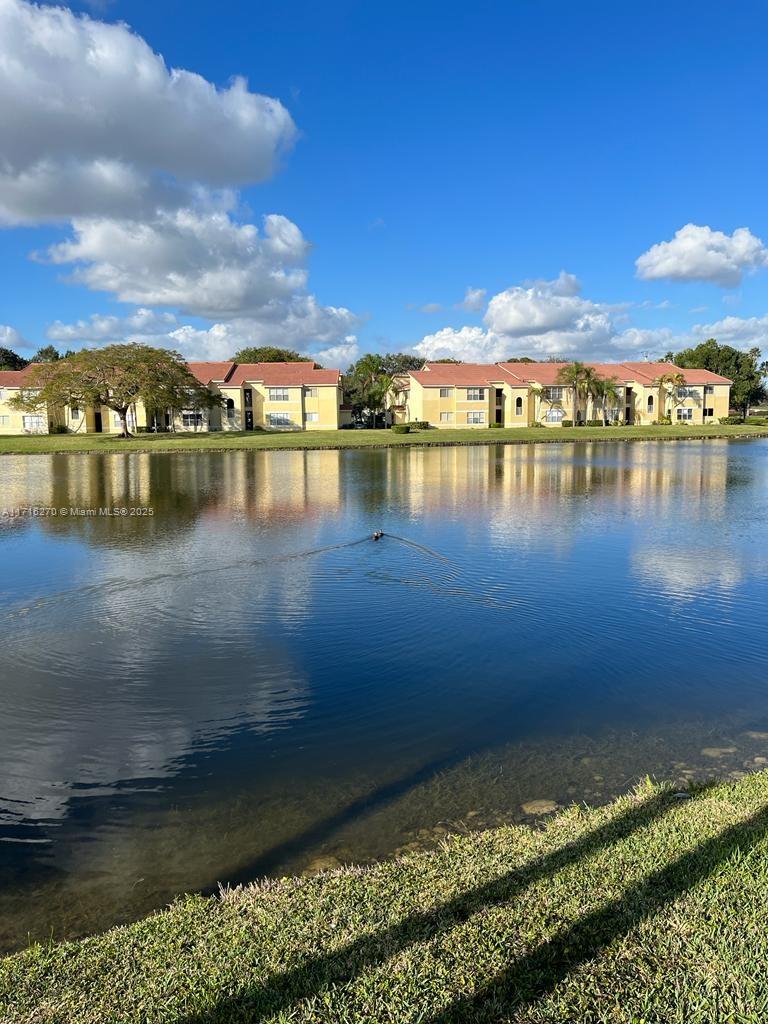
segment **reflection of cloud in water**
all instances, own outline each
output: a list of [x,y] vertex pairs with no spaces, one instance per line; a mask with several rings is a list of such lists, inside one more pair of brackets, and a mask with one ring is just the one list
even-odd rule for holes
[[678,600],[691,600],[703,597],[708,587],[730,591],[741,585],[748,575],[765,575],[768,570],[768,559],[736,550],[716,549],[688,550],[657,545],[640,548],[633,553],[631,562],[633,574],[644,584],[656,591]]

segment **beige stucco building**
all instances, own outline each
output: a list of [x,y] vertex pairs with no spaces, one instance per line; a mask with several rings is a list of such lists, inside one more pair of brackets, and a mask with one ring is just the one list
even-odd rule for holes
[[[396,378],[390,412],[394,422],[424,421],[437,428],[477,428],[497,423],[505,427],[525,427],[537,424],[547,427],[557,427],[573,419],[573,388],[559,383],[560,372],[570,364],[554,362],[536,363],[502,362],[493,364],[460,364],[426,363],[424,369]],[[615,382],[616,397],[606,409],[607,420],[614,423],[652,424],[668,417],[674,423],[698,424],[715,423],[728,414],[731,381],[710,371],[679,368],[669,362],[628,362],[614,364],[588,363],[598,377]],[[577,421],[603,420],[603,404],[580,392],[577,403]],[[664,378],[680,374],[684,384],[671,386]]]

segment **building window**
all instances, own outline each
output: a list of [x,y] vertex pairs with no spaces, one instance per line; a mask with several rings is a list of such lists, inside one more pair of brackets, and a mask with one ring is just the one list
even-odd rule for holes
[[23,415],[23,429],[27,432],[42,432],[45,428],[45,418],[41,415]]
[[10,425],[10,415],[0,415],[0,426],[6,426]]
[[314,399],[318,398],[318,388],[314,386],[310,386],[305,388],[305,394],[306,398],[310,398]]
[[203,422],[202,412],[196,411],[183,411],[181,415],[182,423],[183,427],[193,427],[202,426]]
[[452,389],[448,387],[441,387],[440,390],[440,399],[451,398]]
[[445,411],[440,413],[440,422],[451,422],[453,418],[453,413]]
[[547,411],[544,417],[545,421],[551,423],[559,423],[564,419],[565,415],[564,411],[560,408],[552,408]]
[[246,409],[251,409],[253,404],[253,393],[251,388],[246,388],[244,391],[244,404]]
[[467,401],[485,401],[485,388],[467,388]]
[[692,421],[693,417],[693,408],[677,408],[677,421]]
[[71,420],[75,421],[80,419],[80,409],[76,406],[71,406]]
[[226,414],[228,419],[234,419],[235,413],[235,404],[233,398],[227,398],[226,401]]
[[705,385],[704,389],[704,393],[707,394],[714,394],[714,386],[712,385]]
[[523,401],[522,397],[517,397],[515,403],[515,416],[523,416]]
[[269,388],[268,391],[270,401],[289,401],[289,393],[287,388]]
[[704,417],[714,417],[715,411],[713,407],[704,408],[703,413]]
[[563,397],[563,387],[549,387],[544,389],[544,397],[549,401],[561,401]]
[[676,394],[679,399],[692,398],[698,397],[696,390],[685,386],[681,386],[676,389]]
[[269,425],[274,427],[283,426],[290,426],[291,422],[290,415],[286,413],[270,413],[268,416],[268,421]]
[[320,415],[316,412],[306,412],[306,422],[317,422]]
[[480,424],[485,423],[485,412],[479,411],[471,411],[467,413],[467,424]]
[[654,410],[654,397],[651,395],[649,395],[647,401],[647,410],[648,414],[653,414]]
[[2,389],[0,389],[0,401],[4,399],[4,390]]

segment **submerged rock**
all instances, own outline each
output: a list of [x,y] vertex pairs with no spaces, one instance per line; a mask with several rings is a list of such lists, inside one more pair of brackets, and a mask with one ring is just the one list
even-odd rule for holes
[[735,753],[737,749],[736,747],[706,747],[701,750],[702,755],[713,758],[718,758],[728,754]]
[[535,815],[552,813],[558,809],[558,804],[554,801],[546,799],[536,799],[522,804],[522,809],[525,814]]

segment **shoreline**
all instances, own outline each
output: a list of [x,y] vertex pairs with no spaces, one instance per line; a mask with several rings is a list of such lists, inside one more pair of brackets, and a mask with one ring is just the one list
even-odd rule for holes
[[598,443],[652,441],[753,440],[768,437],[768,426],[725,425],[710,428],[652,427],[562,428],[549,430],[545,428],[516,428],[482,431],[419,431],[409,434],[393,434],[385,429],[360,431],[318,431],[324,438],[313,441],[313,432],[283,434],[255,433],[230,435],[232,441],[224,442],[220,433],[202,435],[180,434],[167,441],[166,435],[152,435],[159,439],[148,444],[141,434],[128,440],[111,435],[45,435],[0,437],[0,455],[121,453],[126,454],[166,454],[178,452],[301,451],[313,451],[475,446]]
[[186,895],[148,918],[81,940],[39,943],[0,960],[0,1019],[24,1021],[120,1022],[175,1020],[198,1024],[251,1019],[364,1023],[372,1019],[437,1024],[503,1017],[513,1023],[588,1019],[626,1024],[642,1019],[758,1020],[738,1015],[768,983],[768,942],[762,912],[768,871],[768,772],[761,771],[734,782],[693,785],[687,790],[648,781],[603,807],[571,806],[543,816],[538,826],[520,825],[446,836],[437,850],[410,853],[365,867],[348,866],[307,877],[287,877],[219,891],[217,896]]

